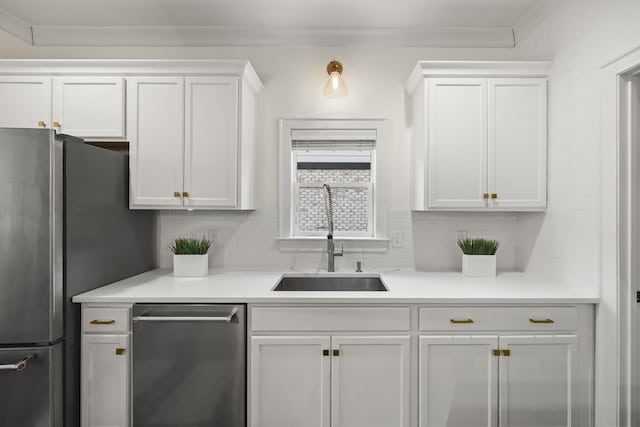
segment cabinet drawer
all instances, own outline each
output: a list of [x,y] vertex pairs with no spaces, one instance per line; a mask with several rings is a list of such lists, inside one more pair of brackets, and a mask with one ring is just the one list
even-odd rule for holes
[[379,331],[408,331],[410,327],[410,307],[254,307],[251,311],[251,331],[258,331]]
[[121,307],[115,308],[101,308],[92,307],[88,308],[84,308],[82,315],[82,330],[86,332],[128,332],[130,329],[130,324],[129,320],[130,316],[130,309]]
[[420,308],[419,313],[419,326],[422,331],[506,331],[562,331],[576,330],[578,326],[578,315],[576,307],[434,307],[432,308]]

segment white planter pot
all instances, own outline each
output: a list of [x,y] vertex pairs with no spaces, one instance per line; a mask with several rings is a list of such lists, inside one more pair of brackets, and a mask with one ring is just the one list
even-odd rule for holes
[[208,275],[208,254],[198,255],[173,255],[173,275],[176,277],[204,277]]
[[462,265],[462,272],[464,276],[471,277],[496,277],[496,255],[467,255],[463,254]]

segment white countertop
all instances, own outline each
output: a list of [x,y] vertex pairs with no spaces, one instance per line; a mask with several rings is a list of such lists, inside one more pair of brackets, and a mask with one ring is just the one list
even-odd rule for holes
[[[209,276],[202,278],[174,278],[171,270],[157,269],[72,297],[75,303],[319,303],[473,303],[520,303],[524,304],[539,303],[599,303],[599,294],[589,287],[556,283],[527,273],[500,273],[495,278],[467,278],[458,273],[427,273],[408,270],[388,272],[371,271],[363,274],[379,274],[389,292],[277,292],[271,291],[283,274],[305,274],[298,272],[277,272],[210,269]],[[346,275],[343,273],[325,273],[319,275]],[[345,273],[352,276],[359,273]]]

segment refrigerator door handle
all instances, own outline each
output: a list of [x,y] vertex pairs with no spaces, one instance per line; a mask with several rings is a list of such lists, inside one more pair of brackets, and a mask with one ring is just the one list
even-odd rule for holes
[[19,361],[14,364],[10,364],[0,365],[0,370],[4,370],[21,371],[25,369],[29,360],[35,357],[34,354],[29,354],[23,359]]

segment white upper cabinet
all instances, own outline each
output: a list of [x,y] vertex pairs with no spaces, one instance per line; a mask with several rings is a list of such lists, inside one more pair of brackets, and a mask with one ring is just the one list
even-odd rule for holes
[[[0,76],[0,127],[29,128],[51,128],[63,133],[90,139],[112,138],[121,139],[125,138],[125,90],[123,77],[73,76],[52,77],[48,76],[16,76]],[[4,66],[0,60],[0,71]],[[38,69],[41,73],[47,70]]]
[[482,195],[487,192],[487,79],[464,79],[430,79],[428,83],[427,99],[430,125],[428,129],[428,201],[431,208],[460,208],[475,207],[482,208],[487,205]]
[[121,139],[125,137],[125,92],[124,77],[65,76],[53,78],[53,127],[63,133],[86,138],[117,138]]
[[547,138],[547,72],[550,63],[537,62],[419,62],[407,84],[407,91],[411,99],[412,152],[411,161],[412,174],[411,205],[412,210],[521,211],[545,210],[546,206]]
[[129,139],[130,163],[130,202],[132,206],[140,207],[151,206],[182,206],[183,178],[184,120],[184,77],[133,77],[127,79],[127,134]]
[[130,207],[136,209],[218,209],[241,210],[254,209],[254,180],[257,115],[257,96],[262,86],[252,68],[245,61],[239,64],[244,66],[231,75],[213,75],[216,69],[215,63],[208,68],[209,75],[192,76],[185,72],[183,76],[161,77],[127,77],[127,135],[130,145]]
[[507,209],[512,208],[545,208],[546,204],[547,117],[547,87],[545,78],[502,78],[488,80],[488,101],[489,107],[488,144],[488,183],[491,207]]
[[237,205],[238,195],[237,189],[238,177],[238,81],[237,77],[220,76],[186,78],[186,115],[184,163],[184,189],[187,195],[184,199],[184,206],[225,207],[233,207]]
[[25,128],[52,128],[51,117],[51,77],[43,76],[0,76],[0,127]]

